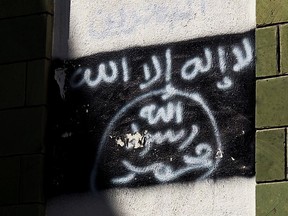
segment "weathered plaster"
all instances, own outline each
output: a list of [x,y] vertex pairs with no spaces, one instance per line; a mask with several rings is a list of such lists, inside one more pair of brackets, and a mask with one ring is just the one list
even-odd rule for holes
[[79,57],[95,53],[122,49],[127,47],[142,46],[187,40],[193,38],[222,34],[237,33],[244,32],[249,30],[255,28],[255,0],[243,0],[239,1],[231,0],[159,0],[155,1],[151,0],[142,1],[126,0],[115,0],[108,3],[104,0],[80,0],[82,1],[71,0],[70,30],[69,35],[69,56],[73,58]]
[[[102,52],[117,50],[138,46],[146,46],[186,40],[215,35],[237,33],[244,32],[255,28],[255,0],[243,0],[239,1],[231,0],[186,0],[159,0],[155,1],[149,0],[144,1],[126,0],[113,0],[108,3],[104,0],[71,0],[71,8],[69,32],[68,53],[69,58],[76,58]],[[171,215],[232,216],[255,216],[255,178],[246,178],[234,177],[215,181],[211,180],[196,181],[189,183],[179,183],[137,188],[110,189],[106,193],[110,203],[120,215],[137,215],[142,216],[147,215]],[[60,79],[56,78],[60,88],[61,95],[64,95]],[[53,209],[53,205],[49,205],[48,210]],[[119,141],[119,146],[124,143]],[[221,151],[218,157],[222,157]]]
[[117,209],[118,216],[130,216],[139,215],[144,216],[159,215],[172,216],[176,215],[183,216],[191,215],[208,216],[251,216],[255,215],[255,192],[254,188],[255,182],[255,178],[244,178],[234,177],[236,178],[225,179],[214,182],[213,180],[209,180],[193,183],[173,184],[141,188],[137,189],[115,189],[107,191],[107,197],[110,202],[109,203]]

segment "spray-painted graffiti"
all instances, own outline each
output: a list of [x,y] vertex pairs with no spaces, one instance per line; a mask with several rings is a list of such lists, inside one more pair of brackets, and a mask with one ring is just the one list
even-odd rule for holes
[[[178,24],[182,22],[184,23],[193,20],[197,17],[201,17],[205,16],[206,10],[207,0],[201,0],[197,2],[193,0],[174,0],[173,3],[178,6],[171,8],[171,2],[168,1],[161,4],[156,4],[152,1],[143,2],[146,14],[136,9],[138,8],[134,8],[134,10],[129,9],[129,4],[122,2],[120,7],[114,8],[113,12],[108,12],[109,8],[105,9],[101,8],[102,9],[97,8],[92,15],[91,21],[92,19],[95,22],[91,22],[89,26],[89,37],[100,39],[110,37],[117,35],[128,35],[138,30],[139,26],[144,26],[152,22],[158,24],[163,25],[163,23],[167,24],[171,28],[175,27],[176,23]],[[102,17],[98,14],[107,14]],[[171,22],[172,19],[175,22]],[[201,11],[200,13],[197,11]],[[183,26],[186,24],[182,24]]]
[[[239,72],[249,66],[253,61],[253,52],[251,43],[248,38],[244,38],[241,45],[232,45],[226,53],[224,47],[220,46],[217,49],[218,53],[212,53],[211,48],[204,48],[202,53],[203,57],[195,56],[188,58],[181,67],[177,70],[182,72],[178,74],[184,81],[191,81],[202,74],[215,72],[215,68],[212,68],[212,60],[214,55],[218,58],[218,62],[217,66],[221,72],[220,80],[216,83],[217,88],[224,90],[233,86],[233,82],[229,77],[225,75],[228,65],[226,64],[230,63],[234,72]],[[72,76],[71,81],[71,86],[75,88],[85,85],[95,88],[103,83],[110,83],[112,84],[120,81],[125,82],[131,81],[130,79],[127,58],[123,57],[120,61],[111,60],[107,63],[103,62],[99,64],[97,69],[93,70],[90,68],[79,67]],[[165,71],[164,71],[158,56],[155,55],[151,56],[152,67],[150,67],[148,63],[143,63],[143,72],[145,81],[141,82],[139,86],[142,89],[153,87],[153,85],[160,81],[163,76],[165,76],[165,82],[171,82],[172,64],[171,49],[167,49],[165,53]],[[124,80],[118,80],[122,76]],[[94,75],[95,78],[90,78]]]
[[[65,104],[69,105],[68,111],[69,125],[74,121],[75,126],[65,139],[73,143],[80,141],[90,143],[85,155],[90,171],[90,187],[94,190],[98,187],[137,186],[179,181],[189,181],[211,177],[223,177],[237,175],[249,176],[254,175],[254,76],[254,32],[248,32],[241,34],[220,36],[156,46],[135,48],[111,53],[102,53],[66,62],[57,72],[65,73],[65,87],[61,81],[60,91]],[[68,132],[64,124],[63,129],[62,134]],[[57,75],[58,84],[60,79]]]
[[[173,88],[169,83],[164,90],[156,91],[140,96],[141,100],[152,96],[160,95],[163,100],[166,101],[177,96],[183,97],[187,98],[190,103],[198,103],[201,108],[203,109],[209,120],[214,133],[217,153],[214,154],[214,159],[212,148],[208,143],[199,143],[195,148],[196,157],[184,153],[182,159],[185,165],[179,169],[173,170],[170,165],[161,162],[157,162],[144,167],[139,167],[132,165],[129,161],[123,160],[123,165],[130,171],[127,176],[112,179],[112,182],[120,184],[128,183],[133,180],[136,174],[145,174],[149,172],[153,172],[155,178],[161,182],[166,182],[175,179],[185,173],[194,170],[208,169],[209,174],[217,167],[220,158],[217,154],[221,154],[222,150],[219,131],[214,117],[207,105],[198,93],[190,94]],[[199,130],[198,126],[192,125],[191,128],[191,133],[184,139],[181,138],[185,136],[185,129],[181,129],[176,136],[174,131],[170,129],[163,134],[161,132],[157,132],[153,135],[147,134],[146,136],[145,149],[139,153],[139,156],[143,157],[153,149],[152,143],[163,145],[167,142],[179,144],[178,151],[180,152],[186,149],[192,142]],[[149,125],[162,124],[166,124],[173,126],[171,123],[175,113],[176,123],[182,123],[183,113],[180,102],[173,108],[173,103],[168,102],[166,115],[163,107],[158,108],[158,110],[155,114],[155,118],[151,117],[151,110],[143,111],[148,107],[142,108],[139,113],[140,117],[147,117],[146,121]],[[122,115],[126,112],[139,101],[139,97],[134,101],[133,101],[118,112]],[[113,119],[108,128],[108,134],[110,134],[114,125],[120,116],[116,114],[117,119]],[[154,104],[147,108],[157,109]],[[104,137],[103,143],[107,142]],[[148,116],[146,116],[147,111],[148,111]],[[208,175],[206,172],[204,176]]]

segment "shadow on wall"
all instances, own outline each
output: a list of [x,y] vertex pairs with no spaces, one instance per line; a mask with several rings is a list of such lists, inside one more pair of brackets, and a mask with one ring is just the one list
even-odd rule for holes
[[[138,47],[106,53],[98,53],[93,55],[67,61],[55,67],[55,79],[59,85],[58,94],[55,86],[55,93],[51,104],[55,112],[52,116],[55,120],[54,132],[50,136],[56,139],[51,141],[55,147],[55,177],[59,183],[57,187],[65,192],[80,193],[98,188],[102,189],[114,187],[136,187],[186,181],[195,181],[200,178],[227,178],[233,176],[254,177],[254,93],[254,56],[254,30],[239,34],[223,35],[147,47]],[[142,145],[136,140],[137,133],[147,139]],[[131,142],[127,141],[130,133],[134,134]],[[133,138],[140,146],[133,146]],[[91,184],[89,189],[89,175]]]
[[106,201],[106,200],[103,196],[94,194],[76,194],[72,195],[67,195],[59,197],[48,202],[47,206],[46,215],[49,216],[105,216],[116,216],[110,205]]
[[[51,192],[49,184],[47,190],[48,200],[46,210],[46,216],[83,216],[81,215],[89,216],[116,216],[116,215],[110,203],[106,199],[105,197],[99,194],[80,193],[76,194],[69,194],[56,196],[62,192],[58,193],[53,190]],[[67,59],[68,55],[69,23],[70,17],[70,0],[54,0],[54,21],[53,44],[53,62],[58,61],[55,59],[60,59],[62,60]],[[49,158],[53,156],[53,149],[48,146],[48,170],[49,170],[53,167]],[[53,110],[49,109],[50,116],[53,116]],[[53,86],[49,94],[53,97]],[[50,78],[50,82],[52,84],[51,79],[54,80],[52,72]],[[50,172],[48,171],[48,180],[52,177],[49,174]],[[55,99],[50,97],[50,101]],[[54,133],[50,131],[49,133]]]
[[47,216],[68,215],[115,215],[111,206],[115,207],[117,203],[106,202],[106,198],[98,193],[92,195],[86,192],[101,189],[124,187],[134,188],[162,184],[202,180],[208,178],[215,180],[237,176],[249,178],[254,176],[254,137],[255,101],[253,92],[255,92],[254,67],[254,31],[235,34],[227,34],[165,44],[131,48],[105,53],[98,53],[76,59],[68,59],[69,17],[70,1],[57,1],[55,9],[55,24],[53,58],[55,73],[50,76],[49,133],[47,191],[48,199]]
[[52,53],[53,59],[66,59],[68,55],[68,48],[69,30],[70,10],[70,0],[54,0],[54,18],[53,39],[53,48]]

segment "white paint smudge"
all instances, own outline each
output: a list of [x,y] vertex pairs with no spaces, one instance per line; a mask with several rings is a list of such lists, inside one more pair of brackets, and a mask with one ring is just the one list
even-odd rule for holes
[[122,148],[125,144],[122,140],[121,138],[116,138],[116,140],[115,140],[117,145],[120,145]]
[[117,145],[121,145],[119,146],[123,147],[125,146],[128,150],[129,149],[135,148],[133,149],[143,148],[145,144],[146,140],[146,137],[147,131],[143,131],[145,132],[142,134],[138,132],[132,133],[127,133],[123,138],[121,137],[117,137],[115,140]]
[[219,149],[216,153],[216,157],[214,158],[223,158],[223,152]]
[[72,136],[72,132],[66,132],[62,134],[61,137],[63,138],[67,138]]
[[61,97],[63,98],[61,99],[65,99],[65,87],[64,89],[65,85],[66,73],[65,73],[67,69],[65,68],[59,68],[55,70],[54,78],[56,81],[59,87]]

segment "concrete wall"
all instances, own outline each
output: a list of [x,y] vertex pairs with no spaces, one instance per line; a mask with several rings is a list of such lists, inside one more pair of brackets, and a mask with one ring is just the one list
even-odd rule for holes
[[52,46],[52,30],[53,2],[49,0],[43,0],[23,1],[17,0],[12,2],[4,0],[0,2],[0,27],[1,31],[0,40],[0,125],[1,130],[0,135],[0,215],[22,215],[37,216],[44,215],[45,209],[44,180],[44,168],[46,115],[48,76]]
[[[53,14],[52,0],[18,1],[1,0],[0,7],[1,48],[0,53],[0,95],[1,99],[0,106],[1,141],[0,148],[0,215],[44,215],[45,199],[43,188],[43,158],[45,154],[44,141],[44,132],[46,124],[47,82],[51,53],[51,26]],[[70,35],[66,14],[61,13],[64,18],[58,38],[63,41],[53,56],[64,58],[75,58],[104,51],[123,49],[137,45],[150,45],[203,37],[211,35],[242,32],[254,28],[254,1],[206,1],[195,1],[188,16],[182,14],[187,8],[182,1],[177,2],[181,11],[168,8],[172,21],[163,19],[157,9],[150,10],[148,0],[145,7],[126,0],[124,4],[106,5],[99,0],[98,7],[106,9],[102,15],[98,14],[95,2],[82,4],[73,0]],[[256,152],[257,206],[257,215],[287,215],[287,117],[286,113],[287,59],[287,43],[288,4],[287,0],[272,1],[268,0],[258,0],[257,5],[257,87],[256,112],[257,144]],[[254,215],[254,180],[235,177],[216,181],[208,180],[204,181],[136,188],[110,189],[107,193],[120,214],[165,215]],[[94,214],[99,205],[93,205],[99,200],[89,196],[76,194],[51,204],[60,207],[50,215]],[[144,19],[136,27],[131,15],[137,11]],[[114,11],[118,22],[108,24],[111,28],[105,28]],[[125,12],[123,21],[121,17],[121,7]],[[134,27],[134,31],[127,31],[127,26]],[[98,31],[94,30],[98,25],[103,27]],[[96,23],[89,17],[99,18]],[[71,205],[65,205],[64,201],[69,201]],[[173,21],[173,15],[178,19]],[[70,36],[68,49],[68,36]]]
[[[83,112],[87,114],[84,118],[92,119],[90,113],[96,112],[96,105],[91,103],[85,104],[84,109],[81,103],[73,99],[75,91],[88,97],[93,96],[95,101],[102,99],[99,94],[86,88],[99,87],[84,79],[75,85],[86,85],[82,89],[69,87],[69,79],[73,79],[73,74],[78,66],[91,67],[102,58],[108,62],[111,55],[110,66],[114,64],[116,57],[124,53],[126,57],[137,61],[138,50],[159,49],[163,47],[172,45],[176,47],[184,41],[191,44],[196,43],[197,39],[201,42],[207,40],[207,44],[213,46],[214,37],[245,33],[255,28],[255,0],[231,1],[200,0],[192,1],[163,1],[165,0],[139,2],[131,1],[99,1],[85,0],[81,1],[71,0],[70,5],[70,20],[69,29],[69,38],[67,46],[67,51],[56,57],[73,59],[64,66],[57,68],[55,78],[59,86],[61,96],[65,102],[80,109],[76,111]],[[255,215],[255,180],[252,176],[254,172],[253,167],[250,177],[233,174],[235,168],[230,168],[232,177],[206,178],[199,180],[174,182],[170,184],[159,184],[140,187],[115,187],[104,191],[104,193],[118,215],[219,215]],[[254,48],[253,39],[251,39],[251,51],[246,47],[246,55],[242,56],[242,62],[247,61],[247,65],[252,65],[250,70],[243,72],[243,77],[250,77],[250,83],[254,83],[253,59],[247,60],[249,53],[253,56]],[[64,126],[59,135],[68,143],[72,143],[79,139],[77,132]],[[51,201],[48,210],[48,215],[54,215],[61,210],[62,201],[69,198],[65,197],[59,201]],[[233,36],[227,39],[230,48],[241,44],[241,40],[233,43]],[[247,156],[254,158],[254,143],[249,143],[251,150],[246,152]],[[90,133],[94,140],[94,145],[102,145],[101,136],[96,138]],[[215,153],[227,158],[226,149],[219,149]],[[107,101],[117,100],[117,96],[104,95]],[[114,80],[108,82],[108,78],[102,79],[103,83],[114,83]],[[242,170],[246,169],[246,165],[240,164]],[[130,89],[130,96],[134,90],[127,84]],[[230,155],[229,160],[235,161],[234,157]],[[82,158],[78,147],[78,158]],[[225,138],[224,132],[218,137]],[[81,143],[85,145],[86,141],[84,138]],[[234,54],[227,54],[231,59]],[[246,89],[244,83],[240,88]],[[109,91],[103,87],[102,92]],[[231,65],[235,64],[235,61],[231,60]],[[226,142],[226,146],[234,144]],[[245,75],[246,72],[253,76]],[[253,95],[253,90],[248,94]],[[121,160],[116,162],[121,165]],[[166,58],[170,55],[166,52]],[[125,59],[121,66],[125,65]],[[106,121],[111,117],[107,116]],[[219,66],[216,70],[221,70]],[[124,83],[122,88],[126,88]],[[95,109],[90,107],[95,105]],[[235,124],[235,128],[240,125]],[[77,194],[73,199],[77,199]],[[104,100],[100,103],[105,104]],[[252,112],[254,108],[252,104]]]
[[286,109],[287,99],[287,87],[288,81],[287,77],[288,49],[288,0],[275,1],[259,0],[257,3],[257,25],[256,38],[257,56],[256,73],[257,77],[256,108],[256,126],[257,130],[256,137],[256,179],[258,183],[256,187],[257,215],[287,215],[288,210],[287,205],[287,122],[287,113]]

